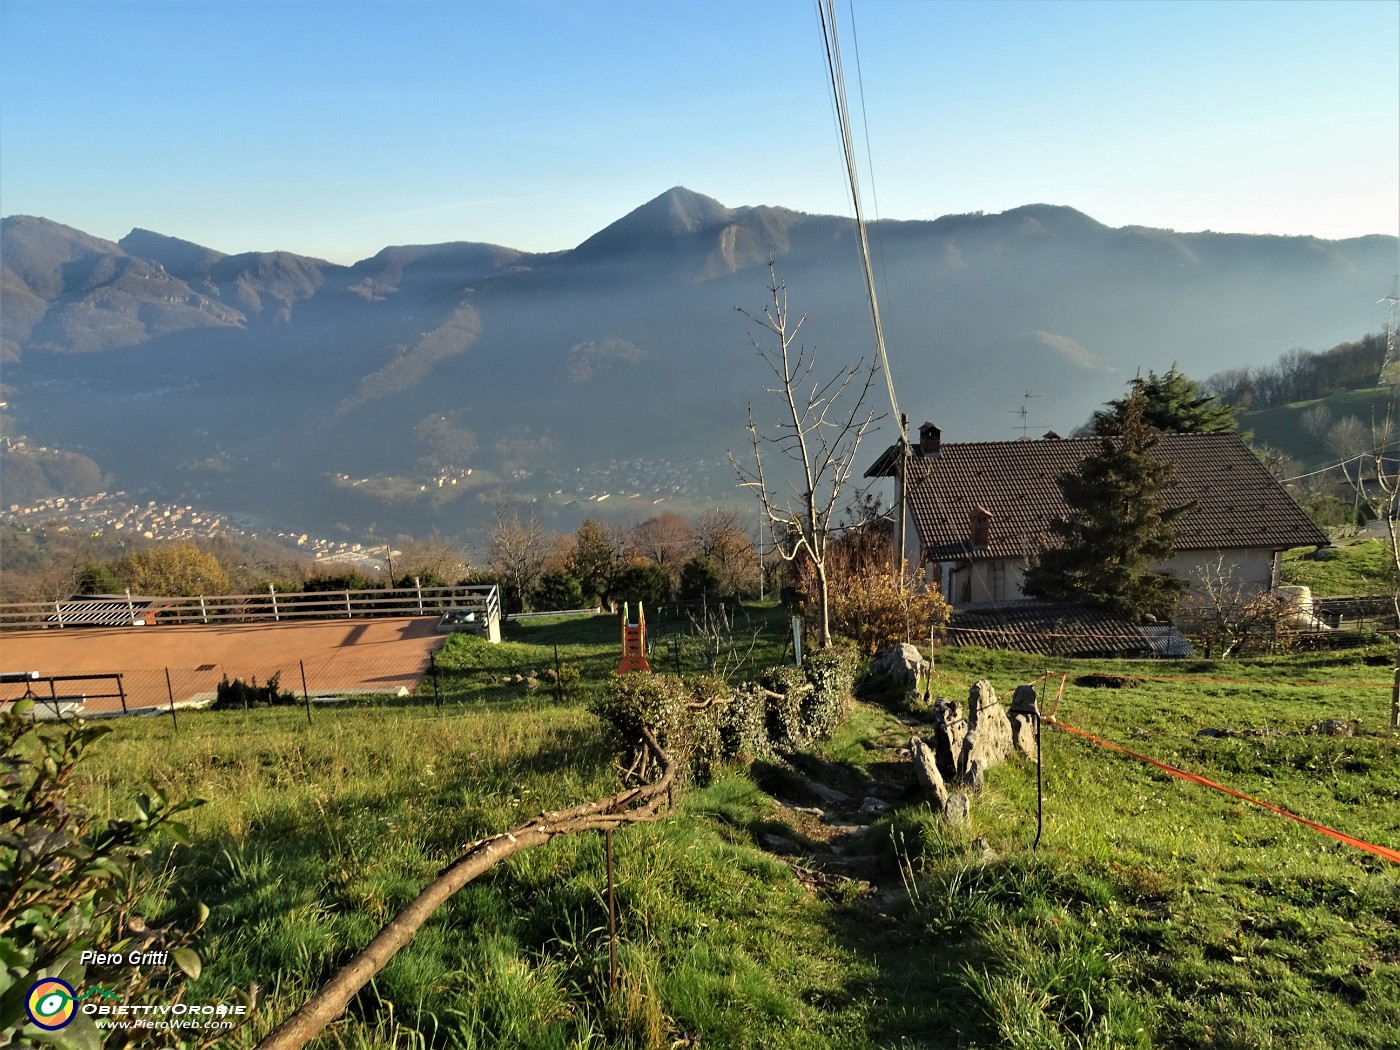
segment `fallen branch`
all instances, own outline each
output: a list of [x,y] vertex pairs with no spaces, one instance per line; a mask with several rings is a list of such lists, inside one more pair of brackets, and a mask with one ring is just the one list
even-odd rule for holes
[[542,844],[559,835],[588,830],[605,830],[632,823],[657,820],[670,794],[676,774],[671,762],[649,731],[642,729],[647,748],[661,765],[661,777],[646,786],[624,789],[609,796],[563,810],[543,813],[513,829],[469,844],[464,853],[391,920],[361,953],[340,969],[327,984],[258,1045],[259,1050],[299,1050],[344,1012],[352,998],[385,966],[391,957],[412,939],[426,920],[446,901],[467,884],[513,854]]

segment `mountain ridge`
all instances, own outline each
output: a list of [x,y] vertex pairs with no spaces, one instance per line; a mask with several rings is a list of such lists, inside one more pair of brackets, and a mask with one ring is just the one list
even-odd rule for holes
[[[10,391],[7,430],[90,457],[123,488],[234,506],[265,505],[307,530],[444,529],[481,519],[497,497],[538,499],[552,513],[568,501],[565,486],[600,462],[717,462],[727,447],[744,448],[745,403],[762,406],[764,375],[735,307],[762,308],[770,257],[776,261],[820,369],[873,354],[868,307],[851,220],[766,205],[730,206],[678,185],[651,199],[567,251],[540,253],[471,241],[389,246],[348,266],[286,252],[228,253],[139,227],[115,243],[40,217],[11,216],[0,222],[0,350]],[[1380,234],[1340,241],[1107,226],[1068,205],[1030,204],[1003,212],[871,223],[885,328],[901,403],[913,416],[937,420],[950,441],[1012,436],[1008,414],[1030,403],[1037,429],[1071,430],[1139,369],[1178,366],[1200,376],[1300,345],[1294,333],[1352,318],[1327,336],[1336,343],[1376,326],[1355,318],[1390,287],[1398,240]]]

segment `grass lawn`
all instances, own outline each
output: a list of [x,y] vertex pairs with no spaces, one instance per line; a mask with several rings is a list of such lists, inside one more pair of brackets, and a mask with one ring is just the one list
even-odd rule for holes
[[1285,553],[1281,569],[1283,581],[1290,584],[1306,585],[1318,596],[1343,595],[1370,595],[1391,593],[1395,585],[1395,571],[1388,545],[1379,538],[1338,542],[1335,546],[1320,549],[1300,548]]
[[[1183,781],[1062,731],[1044,733],[1044,834],[1036,850],[1036,766],[1014,761],[993,770],[966,827],[947,827],[895,773],[928,710],[920,702],[898,712],[859,703],[839,732],[808,755],[730,771],[706,788],[689,787],[665,819],[614,835],[622,981],[609,989],[605,860],[600,835],[568,836],[513,858],[458,894],[385,969],[317,1045],[355,1047],[1289,1047],[1393,1047],[1400,1028],[1400,868],[1244,802]],[[204,972],[185,998],[210,1001],[257,982],[263,1005],[229,1045],[250,1046],[305,999],[471,841],[549,809],[601,796],[617,786],[610,745],[584,702],[615,668],[619,647],[615,617],[514,624],[500,646],[458,636],[440,656],[437,701],[429,683],[418,697],[317,711],[310,727],[299,709],[181,715],[178,735],[165,720],[123,720],[99,746],[77,789],[84,803],[118,814],[143,780],[209,803],[189,816],[195,843],[170,855],[165,894],[211,905]],[[975,678],[990,678],[1001,694],[1050,670],[1071,674],[1058,714],[1063,721],[1378,844],[1400,849],[1400,741],[1386,730],[1391,669],[1352,653],[1234,662],[1089,663],[955,648],[938,652],[932,690],[961,698]],[[795,807],[775,799],[797,770],[850,788],[851,807]],[[782,655],[782,613],[756,607],[739,632],[760,664]],[[655,665],[666,667],[674,634],[683,672],[696,673],[708,660],[702,640],[657,616]],[[875,783],[894,806],[867,829],[854,829],[854,806]],[[1097,670],[1145,677],[1138,689],[1086,689],[1074,677]],[[555,663],[579,670],[561,700],[540,674]],[[1352,721],[1356,737],[1309,735],[1308,727],[1326,718]],[[860,879],[813,878],[812,871],[839,863],[860,869]],[[853,825],[839,856],[822,835]],[[1208,727],[1238,735],[1198,737]]]
[[1251,443],[1280,450],[1310,470],[1335,461],[1335,456],[1309,434],[1302,425],[1302,416],[1316,406],[1325,406],[1336,421],[1351,415],[1370,427],[1373,421],[1383,421],[1389,398],[1389,388],[1373,387],[1336,394],[1326,398],[1299,402],[1268,409],[1241,413],[1239,425],[1240,432],[1250,434]]

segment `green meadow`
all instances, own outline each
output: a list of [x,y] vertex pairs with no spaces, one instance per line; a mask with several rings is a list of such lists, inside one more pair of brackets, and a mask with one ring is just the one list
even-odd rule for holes
[[[733,766],[707,786],[687,785],[663,819],[614,834],[619,977],[610,978],[606,857],[600,834],[566,836],[510,859],[455,896],[359,995],[316,1045],[327,1047],[764,1047],[1288,1047],[1394,1047],[1400,1027],[1400,867],[1245,801],[1186,781],[1047,724],[1042,735],[1039,846],[1037,765],[1016,759],[992,770],[965,826],[948,826],[924,804],[902,751],[930,717],[919,700],[885,706],[858,701],[836,735],[805,752]],[[440,677],[413,697],[324,708],[212,712],[119,722],[80,769],[79,801],[119,816],[143,782],[206,804],[188,815],[193,842],[162,856],[150,910],[208,904],[203,974],[185,990],[189,1002],[253,993],[258,1008],[226,1045],[251,1047],[319,987],[470,842],[551,809],[602,796],[619,786],[613,745],[586,705],[618,660],[617,619],[603,617],[512,625],[501,646],[453,636],[438,658]],[[1051,671],[1047,713],[1066,674],[1058,720],[1373,843],[1400,849],[1400,738],[1388,731],[1393,649],[1227,662],[1083,662],[968,649],[938,649],[929,694],[962,698],[974,680],[987,677],[1002,695]],[[751,607],[735,655],[760,666],[783,657],[780,611]],[[657,668],[700,673],[713,651],[679,624],[658,624]],[[1106,671],[1135,688],[1087,688],[1075,679]],[[1355,736],[1309,733],[1327,719],[1348,723]],[[878,816],[858,812],[866,794],[892,804]],[[825,803],[811,785],[848,796]]]

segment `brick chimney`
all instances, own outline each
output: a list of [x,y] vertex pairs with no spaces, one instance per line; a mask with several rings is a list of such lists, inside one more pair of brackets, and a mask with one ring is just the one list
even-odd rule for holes
[[970,513],[969,529],[972,546],[985,548],[990,545],[991,528],[994,516],[982,506],[975,506]]
[[918,446],[920,454],[927,457],[937,457],[941,449],[941,430],[931,422],[926,422],[919,427],[919,441]]

